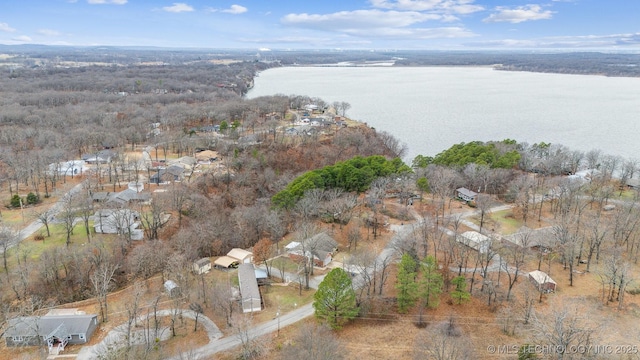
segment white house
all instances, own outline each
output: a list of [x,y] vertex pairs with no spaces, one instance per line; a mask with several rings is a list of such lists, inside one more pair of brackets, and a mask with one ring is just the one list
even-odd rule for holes
[[478,194],[478,193],[463,187],[456,189],[456,196],[461,199],[465,201],[474,201]]
[[81,175],[90,169],[86,166],[86,162],[82,160],[72,160],[64,162],[57,163],[53,163],[49,165],[49,172],[52,174],[56,174],[64,176],[72,176]]
[[456,240],[461,243],[481,253],[487,253],[491,246],[491,239],[488,237],[478,232],[474,231],[467,231],[457,236]]

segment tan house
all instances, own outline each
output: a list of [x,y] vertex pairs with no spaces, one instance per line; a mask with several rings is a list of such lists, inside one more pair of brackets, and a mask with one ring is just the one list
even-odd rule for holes
[[211,261],[209,258],[203,258],[199,260],[198,260],[193,263],[193,271],[198,275],[208,273],[211,269],[212,266]]
[[534,270],[536,271],[529,272],[528,277],[531,283],[541,292],[549,293],[551,292],[555,292],[557,283],[546,273],[539,270]]
[[239,248],[235,248],[228,252],[226,256],[222,256],[215,260],[214,263],[215,266],[226,268],[235,267],[239,264],[246,263],[252,263],[253,259],[253,255],[252,252]]

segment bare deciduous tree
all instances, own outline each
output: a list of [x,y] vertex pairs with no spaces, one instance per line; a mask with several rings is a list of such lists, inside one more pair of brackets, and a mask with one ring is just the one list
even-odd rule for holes
[[233,331],[235,336],[240,342],[240,350],[241,348],[240,358],[244,360],[254,359],[258,358],[267,351],[267,343],[261,338],[256,336],[251,332],[254,326],[252,317],[250,315],[238,314],[233,317]]
[[[550,355],[558,359],[570,358],[576,356],[579,358],[584,358],[589,355],[589,345],[596,342],[595,336],[598,332],[597,327],[589,322],[585,315],[586,309],[580,307],[578,300],[572,303],[558,304],[551,307],[549,314],[545,314],[534,312],[532,318],[533,331],[538,342],[547,346],[551,345],[557,352]],[[570,352],[570,349],[579,347],[585,349],[586,353],[580,353]]]
[[453,317],[448,321],[438,324],[434,327],[423,330],[416,338],[416,344],[414,348],[414,359],[426,359],[424,358],[439,360],[464,360],[477,358],[468,337],[463,336]]
[[103,322],[108,321],[108,306],[107,297],[112,288],[115,273],[119,266],[120,265],[107,262],[100,265],[90,277],[92,285],[93,285],[94,293],[99,304],[101,317]]
[[282,350],[282,359],[287,360],[340,360],[345,358],[344,350],[336,337],[330,329],[325,326],[314,323],[307,323],[298,330],[294,338],[287,347]]

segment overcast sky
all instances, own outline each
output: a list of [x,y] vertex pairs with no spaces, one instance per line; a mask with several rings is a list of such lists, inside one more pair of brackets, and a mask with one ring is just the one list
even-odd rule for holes
[[92,46],[97,45],[215,48],[276,49],[532,49],[557,48],[579,50],[596,49],[640,51],[640,0],[326,0],[186,0],[179,2],[156,0],[1,0],[0,5],[0,44],[35,44]]

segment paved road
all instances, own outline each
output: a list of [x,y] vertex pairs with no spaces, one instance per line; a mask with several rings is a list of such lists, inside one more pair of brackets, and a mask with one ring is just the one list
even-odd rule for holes
[[[276,332],[279,328],[287,326],[295,323],[313,315],[314,311],[312,304],[307,304],[297,309],[281,315],[278,319],[274,319],[257,325],[250,331],[249,336],[253,338]],[[185,358],[194,359],[210,359],[214,354],[232,349],[241,345],[240,339],[235,336],[228,336],[213,341],[202,347],[195,349],[172,358],[170,360],[180,360]],[[397,232],[378,256],[379,262],[388,257],[394,256],[397,248],[396,242],[400,241],[403,237],[408,235],[412,230],[411,225],[392,227]],[[310,279],[310,287],[316,288],[325,276],[317,276]],[[353,280],[355,288],[362,280],[361,275],[356,275]],[[294,281],[299,278],[296,274],[288,273],[284,274]],[[367,271],[373,272],[372,268]]]
[[[278,319],[274,319],[257,325],[248,333],[251,338],[263,336],[277,331],[279,327],[284,327],[295,323],[314,314],[314,310],[311,304],[307,304],[295,310],[282,315]],[[186,358],[193,359],[211,359],[214,354],[221,352],[230,350],[241,345],[240,339],[235,336],[228,336],[210,342],[204,346],[171,358],[171,360],[181,360]]]
[[[75,360],[87,360],[96,359],[99,355],[103,355],[107,349],[113,349],[124,346],[126,342],[127,324],[122,324],[111,330],[101,342],[93,346],[82,347]],[[199,326],[203,326],[207,332],[209,339],[209,345],[213,343],[217,340],[222,337],[222,333],[212,320],[200,314],[198,321]],[[138,330],[132,333],[132,343],[137,344],[144,344],[145,335],[143,330]],[[167,340],[172,335],[169,327],[160,329],[158,338],[162,340]],[[182,310],[181,311],[182,316],[195,320],[196,313],[190,310]],[[157,316],[162,317],[167,316],[171,316],[173,310],[159,310]],[[144,316],[139,317],[138,322],[143,324],[147,318],[154,315],[151,313]]]

